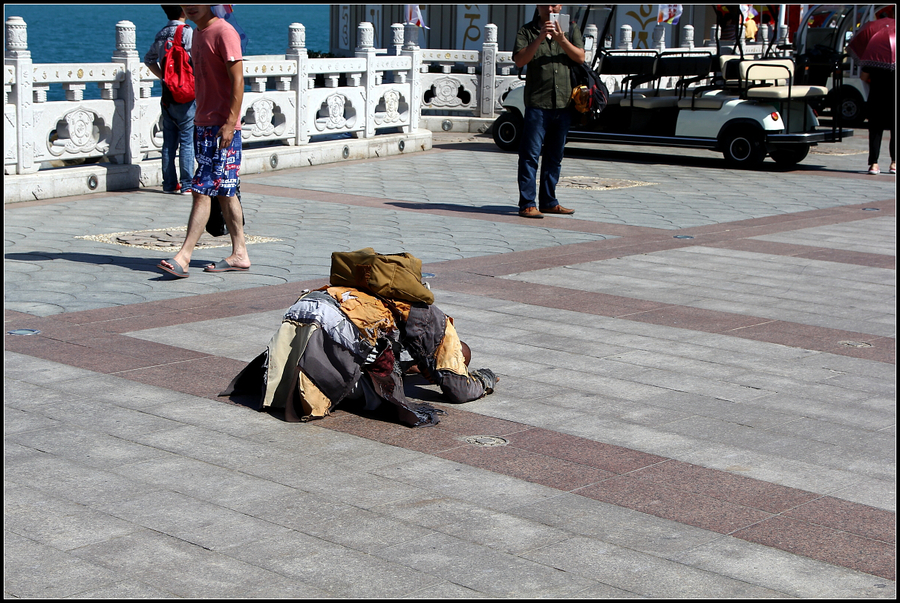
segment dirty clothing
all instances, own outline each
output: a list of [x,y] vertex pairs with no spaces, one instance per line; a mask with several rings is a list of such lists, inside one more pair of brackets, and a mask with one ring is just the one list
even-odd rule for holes
[[413,427],[436,424],[442,411],[428,404],[410,401],[404,394],[402,357],[405,349],[424,375],[439,386],[452,403],[467,402],[492,392],[496,379],[488,369],[469,372],[465,364],[460,341],[450,318],[432,305],[386,300],[354,288],[329,286],[304,294],[285,313],[282,323],[265,350],[238,374],[222,395],[248,393],[258,397],[260,410],[284,408],[286,420],[305,421],[326,417],[343,399],[365,396],[367,410],[376,408],[384,401],[396,406],[399,420]]

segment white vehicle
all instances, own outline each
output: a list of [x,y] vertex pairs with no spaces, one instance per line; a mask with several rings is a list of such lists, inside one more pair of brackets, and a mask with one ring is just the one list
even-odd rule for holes
[[[854,60],[845,53],[846,46],[860,27],[884,14],[893,16],[894,5],[812,5],[801,17],[800,25],[794,37],[794,54],[798,66],[797,83],[825,86],[829,95],[814,104],[814,108],[821,112],[836,105],[840,107],[840,117],[844,124],[851,126],[863,124],[865,117],[865,104],[868,94],[868,86],[859,79],[859,67]],[[839,70],[840,76],[836,81],[833,74]]]
[[[736,56],[717,56],[705,51],[619,51],[601,50],[594,60],[594,69],[606,83],[621,80],[621,90],[609,95],[609,103],[596,124],[571,126],[567,140],[571,142],[589,142],[652,145],[708,149],[722,152],[727,163],[735,167],[757,168],[768,154],[778,164],[789,166],[802,161],[813,144],[838,141],[853,134],[852,130],[821,127],[809,102],[827,95],[825,86],[794,85],[794,62],[790,59],[746,59]],[[504,102],[505,110],[493,124],[493,137],[499,148],[516,151],[521,135],[524,112],[524,86],[510,91]],[[676,82],[674,88],[660,88],[663,80]]]

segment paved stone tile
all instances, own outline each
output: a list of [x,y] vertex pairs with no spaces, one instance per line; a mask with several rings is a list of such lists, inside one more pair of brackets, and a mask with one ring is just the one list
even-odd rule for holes
[[[12,595],[23,598],[59,598],[79,596],[83,593],[88,593],[97,588],[116,584],[120,579],[117,573],[101,566],[78,558],[52,547],[19,535],[4,528],[4,597]],[[171,596],[166,591],[143,584],[142,593],[151,596]]]
[[298,532],[288,532],[282,537],[260,541],[230,550],[230,555],[244,562],[310,585],[333,597],[366,598],[381,596],[394,598],[401,597],[444,582],[432,573],[424,572],[404,564],[347,549]]
[[593,539],[581,537],[572,539],[523,555],[537,562],[550,563],[561,570],[587,578],[647,597],[658,598],[690,598],[699,596],[762,598],[782,597],[783,593],[758,585],[698,569]]
[[105,513],[63,500],[54,498],[23,485],[8,485],[4,489],[4,529],[57,550],[69,551],[100,542],[121,537],[135,532],[138,528],[133,523],[118,519]]
[[222,598],[233,598],[259,596],[281,597],[294,596],[326,597],[334,595],[326,590],[321,590],[296,578],[289,578],[280,573],[264,569],[257,563],[240,561],[230,556],[208,550],[198,545],[151,530],[142,530],[134,534],[105,543],[83,547],[74,553],[80,559],[102,567],[118,575],[130,575],[145,583],[164,585],[170,596],[193,598],[217,597]]
[[512,555],[447,535],[437,534],[378,551],[377,556],[442,578],[494,597],[517,598],[550,597],[569,597],[593,585],[593,580],[560,571],[548,564],[535,563],[518,556]]
[[752,545],[733,538],[726,537],[675,555],[670,559],[704,570],[753,584],[761,584],[789,596],[805,598],[815,598],[827,596],[840,596],[848,598],[895,598],[896,586],[892,581],[838,567],[827,563],[758,545]]

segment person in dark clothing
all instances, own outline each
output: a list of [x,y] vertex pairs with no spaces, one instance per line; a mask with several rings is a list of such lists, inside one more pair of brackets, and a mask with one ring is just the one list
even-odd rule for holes
[[868,173],[875,175],[881,173],[878,163],[884,130],[890,130],[890,137],[889,150],[891,161],[889,170],[891,174],[896,174],[895,153],[896,149],[894,137],[896,114],[896,90],[895,71],[889,69],[863,66],[860,73],[860,79],[869,84],[869,93],[867,101],[867,110],[869,129],[869,136]]
[[[528,66],[525,89],[525,110],[522,141],[520,145],[518,166],[519,216],[527,218],[543,218],[543,213],[568,215],[575,211],[561,206],[556,196],[556,185],[559,179],[565,143],[571,121],[569,105],[572,90],[570,68],[573,61],[580,65],[585,59],[583,35],[577,25],[573,24],[571,33],[562,31],[557,21],[551,19],[550,15],[559,13],[562,5],[538,5],[536,19],[520,28],[516,37],[513,58],[517,68]],[[540,191],[536,194],[536,174],[541,158]]]

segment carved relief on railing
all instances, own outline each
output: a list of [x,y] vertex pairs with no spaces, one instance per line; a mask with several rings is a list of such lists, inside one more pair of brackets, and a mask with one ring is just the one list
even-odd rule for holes
[[48,150],[54,156],[59,157],[66,153],[70,154],[89,155],[95,153],[106,154],[110,148],[109,140],[111,131],[100,115],[86,108],[78,108],[66,113],[56,126],[55,133],[48,138]]
[[346,95],[339,93],[332,93],[326,97],[324,102],[321,104],[315,120],[315,127],[319,132],[341,130],[352,128],[355,126],[357,119],[357,112],[353,104]]
[[389,89],[384,93],[376,107],[374,117],[377,126],[394,126],[407,124],[409,119],[409,103],[400,90],[394,89]]
[[287,121],[285,113],[279,105],[270,98],[264,97],[252,102],[245,115],[242,126],[242,136],[255,137],[281,136],[284,132]]
[[470,77],[453,75],[431,74],[423,74],[421,78],[423,82],[423,88],[424,92],[422,96],[423,108],[446,109],[460,109],[473,108],[477,106],[477,93],[478,79],[475,75]]

